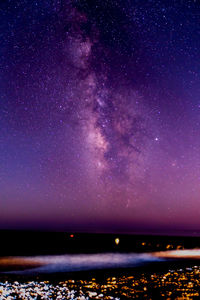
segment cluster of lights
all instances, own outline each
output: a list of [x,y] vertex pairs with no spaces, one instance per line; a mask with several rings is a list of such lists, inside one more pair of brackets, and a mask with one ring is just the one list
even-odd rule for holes
[[157,296],[161,297],[164,299],[171,299],[170,297],[176,295],[176,299],[192,299],[195,297],[200,300],[200,266],[193,266],[195,267],[168,271],[165,273],[155,273],[137,274],[133,276],[111,277],[108,278],[104,281],[98,282],[94,277],[90,280],[68,280],[54,284],[47,281],[41,282],[32,281],[27,283],[9,282],[0,283],[0,299],[4,300],[11,299],[37,299],[38,295],[42,299],[74,299],[78,300],[101,299],[109,299],[118,300],[126,298],[129,299],[137,298],[142,299],[150,299],[152,292],[157,291]]
[[171,270],[165,273],[154,273],[138,274],[133,276],[111,277],[107,278],[105,282],[100,283],[94,278],[90,281],[75,281],[71,282],[70,288],[76,288],[81,285],[83,290],[88,289],[94,293],[95,291],[97,295],[104,295],[103,299],[108,299],[111,294],[113,298],[109,299],[133,299],[137,298],[142,299],[150,299],[150,294],[153,290],[158,292],[157,296],[163,299],[169,299],[173,294],[178,296],[176,299],[193,299],[193,297],[197,297],[200,299],[199,287],[200,283],[200,267],[195,266],[192,268],[188,268],[175,270]]
[[[0,283],[0,300],[17,299],[28,300],[43,299],[57,299],[55,300],[67,299],[72,300],[70,299],[82,300],[97,299],[120,300],[119,298],[115,298],[111,296],[105,296],[101,293],[100,295],[95,291],[90,290],[95,285],[88,284],[89,289],[84,292],[81,288],[76,285],[74,280],[68,280],[70,281],[60,282],[56,285],[49,282],[48,281],[40,282],[33,281],[25,283],[21,283],[17,281],[11,283],[7,281],[3,283]],[[70,285],[71,289],[68,289]],[[76,289],[73,288],[76,287]]]

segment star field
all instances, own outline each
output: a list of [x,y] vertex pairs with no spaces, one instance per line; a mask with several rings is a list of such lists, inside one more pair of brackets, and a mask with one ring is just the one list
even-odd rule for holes
[[200,170],[200,56],[200,7],[198,1],[131,1],[67,0],[35,1],[31,3],[27,0],[12,1],[6,0],[0,3],[1,34],[0,87],[0,224],[1,228],[41,228],[78,231],[125,232],[176,233],[197,232],[200,228],[199,224]]

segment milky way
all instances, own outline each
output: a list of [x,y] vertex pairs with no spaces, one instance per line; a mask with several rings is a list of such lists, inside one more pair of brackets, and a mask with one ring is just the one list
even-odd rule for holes
[[[78,32],[75,31],[70,39],[69,46],[69,53],[73,56],[72,61],[77,71],[78,82],[75,88],[80,94],[77,99],[73,96],[73,101],[76,106],[76,111],[80,120],[79,124],[83,129],[83,138],[88,146],[90,157],[87,161],[91,160],[96,172],[106,173],[113,178],[128,181],[130,176],[134,174],[134,169],[138,169],[139,160],[139,156],[143,156],[144,140],[147,135],[144,110],[140,107],[142,100],[140,95],[133,89],[128,88],[122,84],[121,88],[114,88],[109,82],[109,72],[113,71],[102,68],[95,70],[93,60],[97,59],[101,61],[101,58],[95,56],[93,47],[100,48],[101,44],[96,38],[94,42],[91,36],[84,35],[80,28]],[[83,15],[79,15],[77,19],[76,14],[76,26],[84,24],[87,22]]]
[[200,136],[200,114],[199,89],[200,83],[199,4],[195,1],[175,1],[170,4],[166,1],[98,1],[46,1],[30,3],[26,0],[13,2],[5,1],[0,4],[0,11],[2,23],[0,52],[1,50],[0,157],[0,197],[1,201],[0,220],[1,228],[43,228],[65,230],[92,231],[153,232],[162,233],[174,231],[184,233],[191,232],[195,234],[199,229],[199,213],[198,204],[200,192]]

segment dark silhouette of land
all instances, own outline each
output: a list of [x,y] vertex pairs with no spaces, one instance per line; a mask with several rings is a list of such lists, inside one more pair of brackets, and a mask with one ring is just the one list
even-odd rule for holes
[[[114,252],[147,252],[168,250],[175,249],[187,249],[200,248],[200,241],[199,237],[162,236],[119,234],[97,234],[66,232],[53,232],[31,231],[15,231],[5,230],[0,232],[0,239],[1,243],[0,252],[0,256],[40,255],[55,254],[78,253],[91,253]],[[119,243],[114,242],[118,237]]]

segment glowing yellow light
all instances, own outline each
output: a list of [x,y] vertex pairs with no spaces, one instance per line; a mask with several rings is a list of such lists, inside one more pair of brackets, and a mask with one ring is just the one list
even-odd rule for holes
[[119,238],[116,238],[115,240],[115,244],[118,245],[120,241]]

